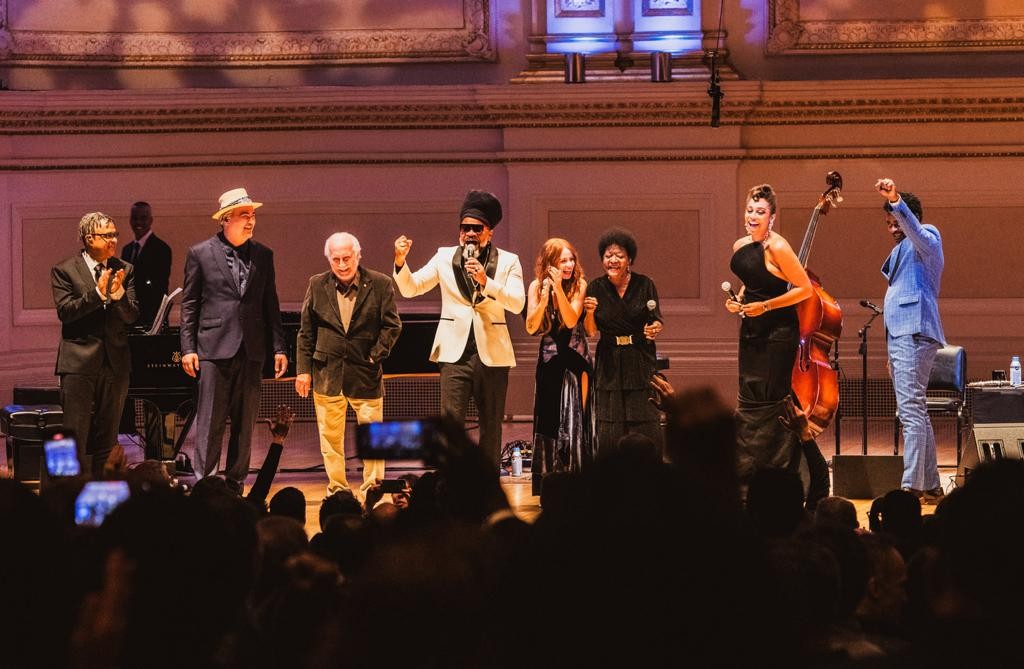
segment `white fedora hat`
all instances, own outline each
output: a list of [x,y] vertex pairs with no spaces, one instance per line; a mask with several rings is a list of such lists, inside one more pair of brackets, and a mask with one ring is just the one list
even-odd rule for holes
[[219,208],[217,212],[213,214],[212,219],[220,221],[224,214],[236,208],[250,206],[254,209],[261,207],[263,203],[253,201],[249,196],[245,188],[235,188],[222,194],[219,199]]

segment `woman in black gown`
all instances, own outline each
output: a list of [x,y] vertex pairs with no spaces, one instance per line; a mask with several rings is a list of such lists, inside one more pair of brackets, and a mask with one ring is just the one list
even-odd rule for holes
[[595,375],[597,446],[599,451],[615,447],[621,437],[628,433],[638,433],[649,437],[660,450],[662,443],[659,412],[650,401],[650,382],[655,370],[656,355],[654,341],[663,328],[656,286],[650,278],[631,270],[637,251],[635,239],[626,230],[614,229],[605,232],[599,242],[599,253],[606,274],[590,283],[584,303],[586,331],[591,337],[600,332],[601,337],[597,345]]
[[727,300],[726,309],[741,316],[739,351],[739,391],[737,417],[737,433],[742,478],[747,479],[756,467],[765,466],[798,469],[800,462],[801,440],[779,423],[778,417],[786,415],[786,403],[792,395],[792,372],[799,343],[799,323],[795,305],[812,295],[811,282],[803,266],[787,241],[772,229],[776,219],[776,197],[771,185],[763,184],[748,191],[744,217],[747,235],[735,242],[730,267],[744,284],[736,298]]
[[531,468],[533,495],[540,495],[543,475],[555,471],[579,471],[590,463],[594,453],[593,402],[589,386],[592,373],[592,359],[582,320],[583,302],[587,287],[575,248],[565,239],[551,238],[544,243],[535,261],[535,278],[529,286],[526,327],[528,333],[541,336],[535,391],[533,456]]

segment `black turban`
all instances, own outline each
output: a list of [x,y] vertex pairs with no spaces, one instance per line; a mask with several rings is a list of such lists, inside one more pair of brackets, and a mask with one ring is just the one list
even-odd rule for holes
[[478,220],[492,229],[496,227],[502,218],[502,209],[501,204],[497,198],[489,192],[480,190],[471,190],[467,194],[461,208],[460,220],[468,217]]

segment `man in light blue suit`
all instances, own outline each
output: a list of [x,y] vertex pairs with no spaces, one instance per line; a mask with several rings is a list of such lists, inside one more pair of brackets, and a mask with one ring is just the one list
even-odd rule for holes
[[940,233],[934,226],[921,223],[923,213],[919,199],[911,193],[898,192],[893,181],[888,178],[877,181],[875,188],[886,200],[887,224],[896,244],[881,269],[889,284],[885,297],[884,310],[889,360],[905,445],[902,487],[914,493],[925,503],[934,503],[943,493],[938,474],[934,433],[926,408],[926,389],[937,351],[944,345],[945,339],[939,315],[938,302],[944,259]]

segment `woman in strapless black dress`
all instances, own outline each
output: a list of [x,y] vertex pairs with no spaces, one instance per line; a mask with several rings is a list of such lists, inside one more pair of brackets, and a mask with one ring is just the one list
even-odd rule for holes
[[753,187],[748,193],[744,216],[747,235],[735,242],[730,267],[743,284],[737,300],[727,299],[726,309],[742,316],[739,347],[739,389],[737,419],[737,435],[740,451],[741,477],[746,478],[759,466],[799,469],[802,441],[783,427],[777,418],[785,415],[786,402],[792,395],[792,371],[799,343],[799,323],[795,305],[813,295],[810,279],[790,245],[782,236],[772,230],[776,217],[776,195],[769,184]]

